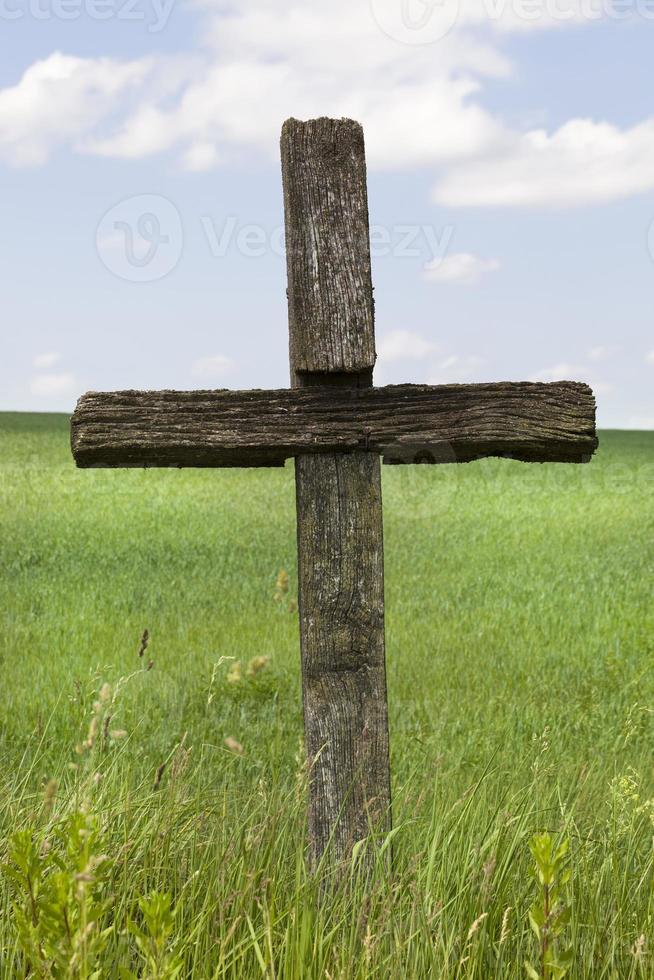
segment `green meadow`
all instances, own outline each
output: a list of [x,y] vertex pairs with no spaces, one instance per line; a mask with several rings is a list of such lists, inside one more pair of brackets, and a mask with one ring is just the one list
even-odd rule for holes
[[[293,470],[76,470],[69,452],[67,417],[54,415],[0,414],[0,904],[0,977],[142,978],[509,978],[536,977],[611,978],[654,977],[654,433],[601,431],[599,452],[589,466],[532,465],[494,459],[458,466],[387,467],[383,469],[387,656],[395,828],[390,839],[367,842],[376,856],[372,879],[343,871],[318,883],[305,867],[305,789],[297,612]],[[529,843],[540,833],[569,846],[554,901],[564,913],[548,939],[553,966],[542,965],[542,938],[530,924],[544,898]]]

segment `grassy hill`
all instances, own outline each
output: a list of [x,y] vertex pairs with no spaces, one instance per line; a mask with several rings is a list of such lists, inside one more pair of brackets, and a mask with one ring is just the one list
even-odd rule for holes
[[[0,414],[0,662],[3,680],[0,704],[0,861],[13,831],[27,828],[43,854],[69,853],[63,874],[82,875],[72,821],[91,821],[84,833],[112,862],[86,886],[70,885],[71,914],[83,920],[108,899],[99,921],[112,929],[96,950],[93,927],[66,976],[92,976],[94,956],[104,976],[174,976],[172,956],[180,956],[182,977],[523,977],[523,959],[537,957],[526,914],[537,893],[528,840],[543,829],[570,841],[569,925],[561,942],[574,948],[573,977],[654,977],[651,961],[654,792],[654,612],[654,432],[600,432],[600,450],[590,466],[531,465],[491,459],[461,466],[388,467],[383,472],[386,569],[387,649],[394,797],[394,873],[389,877],[383,860],[367,895],[341,885],[330,903],[317,903],[315,885],[303,870],[304,784],[295,575],[293,466],[269,471],[76,471],[70,457],[66,416]],[[172,896],[168,966],[148,967],[126,918],[148,921],[137,900],[154,892]],[[25,975],[15,928],[5,915],[0,924],[0,976]],[[3,880],[0,897],[23,902],[20,883]],[[290,592],[275,594],[281,568],[290,573]],[[151,639],[142,658],[138,643],[146,627]],[[62,955],[76,940],[61,934]]]

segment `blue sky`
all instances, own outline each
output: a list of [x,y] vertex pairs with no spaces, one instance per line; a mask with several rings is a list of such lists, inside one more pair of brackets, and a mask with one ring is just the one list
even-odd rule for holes
[[654,61],[654,0],[517,0],[331,0],[245,0],[237,5],[211,0],[0,0],[0,143],[4,357],[0,363],[1,409],[70,410],[84,389],[286,386],[289,377],[278,136],[286,116],[349,115],[364,123],[367,144],[378,348],[377,382],[459,382],[510,379],[581,379],[594,385],[601,426],[653,429],[654,329]]

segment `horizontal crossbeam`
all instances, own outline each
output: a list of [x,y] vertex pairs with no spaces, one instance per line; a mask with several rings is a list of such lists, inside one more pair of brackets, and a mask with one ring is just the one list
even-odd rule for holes
[[364,450],[381,454],[387,463],[464,462],[487,456],[504,456],[531,462],[587,462],[596,448],[594,395],[588,385],[572,382],[429,386],[407,385],[352,389],[323,386],[276,390],[149,391],[89,392],[80,398],[72,419],[72,449],[78,467],[241,467],[282,465],[287,458],[302,454]]
[[547,384],[515,383],[438,386],[405,385],[351,390],[320,386],[302,389],[235,391],[130,391],[86,394],[80,399],[72,420],[72,450],[79,467],[169,466],[220,467],[278,466],[297,454],[364,450],[382,454],[386,463],[463,462],[486,456],[505,456],[525,461],[587,462],[596,447],[594,398],[589,386],[571,381]]

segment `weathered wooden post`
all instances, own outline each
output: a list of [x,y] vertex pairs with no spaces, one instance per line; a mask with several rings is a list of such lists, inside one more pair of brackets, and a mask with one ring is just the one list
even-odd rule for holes
[[[329,845],[336,858],[348,853],[355,841],[366,836],[371,829],[390,829],[390,774],[384,638],[384,578],[380,457],[364,452],[297,456],[295,466],[297,512],[299,603],[305,732],[310,769],[309,836],[314,863]],[[350,120],[321,119],[304,122],[291,119],[284,124],[281,139],[286,231],[291,381],[294,386],[331,385],[349,389],[371,386],[375,355],[374,321],[364,140],[361,125]]]
[[281,133],[287,238],[292,389],[272,391],[152,391],[90,392],[80,398],[71,423],[71,446],[78,466],[280,466],[291,456],[296,459],[296,479],[300,622],[306,738],[310,764],[309,835],[312,864],[316,865],[328,847],[335,858],[346,858],[355,842],[374,830],[390,828],[390,790],[384,644],[383,552],[379,456],[387,462],[463,462],[488,456],[505,456],[530,462],[587,462],[596,448],[594,396],[586,385],[573,382],[371,387],[375,353],[363,134],[359,124],[349,120],[318,119],[304,123],[289,119]]

